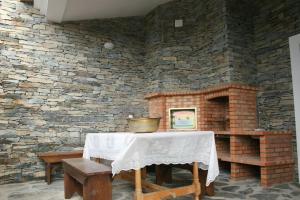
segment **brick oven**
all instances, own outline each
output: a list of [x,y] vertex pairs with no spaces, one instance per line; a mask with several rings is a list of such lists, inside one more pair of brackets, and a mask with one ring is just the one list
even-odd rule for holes
[[259,176],[262,186],[266,187],[274,184],[293,181],[293,176],[294,164],[292,144],[292,133],[288,131],[271,131],[257,130],[257,117],[256,98],[257,88],[238,84],[228,84],[220,86],[214,87],[198,91],[186,92],[178,92],[156,93],[147,95],[146,98],[149,102],[149,113],[150,117],[161,117],[161,121],[159,131],[173,131],[170,121],[170,109],[175,108],[197,108],[195,113],[197,126],[196,130],[210,130],[215,132],[216,142],[219,162],[221,166],[227,167],[230,171],[232,179],[244,179]]

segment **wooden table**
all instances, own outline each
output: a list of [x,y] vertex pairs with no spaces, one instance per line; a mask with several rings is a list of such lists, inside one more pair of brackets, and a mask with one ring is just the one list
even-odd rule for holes
[[[113,160],[112,165],[112,173],[115,174],[132,169],[134,169],[134,177],[121,175],[120,177],[129,180],[134,181],[135,185],[135,200],[151,200],[171,198],[192,194],[195,200],[201,199],[201,184],[199,180],[199,169],[198,162],[209,163],[208,168],[210,183],[219,174],[218,167],[217,158],[214,140],[214,134],[210,132],[205,132],[171,133],[167,133],[136,134],[130,133],[114,133],[92,134],[87,135],[85,144],[83,157],[88,159],[92,157]],[[142,168],[148,165],[157,164],[182,163],[192,163],[193,181],[191,185],[174,188],[167,188],[160,185],[148,182],[142,178]],[[150,192],[144,194],[143,188]]]
[[[198,167],[198,163],[194,161],[193,166],[193,181],[191,185],[181,187],[173,188],[168,188],[155,184],[144,181],[142,181],[142,178],[141,169],[139,169],[135,170],[135,200],[152,200],[170,198],[176,198],[182,196],[188,195],[189,194],[193,194],[195,200],[199,200],[199,197],[201,192],[201,188],[199,180]],[[148,189],[153,191],[149,193],[143,193],[142,188]]]
[[[161,185],[165,183],[171,183],[173,182],[172,173],[172,169],[175,168],[185,169],[193,173],[193,166],[189,164],[184,164],[186,165],[157,165],[155,166],[156,184]],[[201,187],[200,200],[204,195],[213,196],[214,196],[214,182],[210,183],[207,187],[206,184],[207,174],[207,170],[204,170],[200,168],[198,169],[199,179]]]

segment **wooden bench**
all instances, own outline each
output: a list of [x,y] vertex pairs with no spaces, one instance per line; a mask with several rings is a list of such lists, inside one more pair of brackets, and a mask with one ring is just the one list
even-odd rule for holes
[[78,158],[82,157],[83,153],[82,149],[78,151],[64,152],[49,152],[39,153],[38,156],[41,159],[45,162],[45,181],[49,184],[51,184],[51,172],[53,168],[54,165],[61,164],[63,159],[74,158]]
[[64,185],[65,199],[70,199],[73,195],[76,192],[83,197],[83,200],[112,200],[112,176],[111,167],[86,159],[82,158],[76,158],[72,159],[63,159],[64,175]]

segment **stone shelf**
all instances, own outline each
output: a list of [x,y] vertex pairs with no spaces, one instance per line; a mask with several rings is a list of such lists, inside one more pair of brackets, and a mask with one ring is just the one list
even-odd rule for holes
[[224,153],[218,153],[218,159],[222,161],[228,162],[232,162],[231,157],[229,151],[228,153],[222,152]]
[[232,158],[229,153],[221,152],[223,153],[218,153],[218,159],[222,161],[227,162],[237,163],[250,165],[261,166],[272,166],[290,164],[294,164],[294,160],[292,159],[279,159],[267,162],[262,162],[259,156],[244,156],[241,158]]
[[258,166],[262,166],[262,163],[259,156],[243,156],[240,158],[236,158],[232,159],[232,162],[245,164]]
[[261,165],[260,157],[256,156],[248,156],[244,157],[244,156],[241,158],[235,158],[233,159],[230,154],[231,153],[223,153],[225,152],[218,154],[218,159],[225,162],[229,162],[245,164],[258,166],[262,166]]
[[230,131],[215,131],[215,135],[219,137],[220,136],[225,135],[230,136],[231,135]]

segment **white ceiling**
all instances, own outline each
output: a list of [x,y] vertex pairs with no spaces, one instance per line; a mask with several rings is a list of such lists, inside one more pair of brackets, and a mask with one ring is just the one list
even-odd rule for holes
[[141,16],[146,14],[159,5],[170,1],[172,0],[34,0],[34,6],[39,9],[40,9],[42,14],[45,14],[48,20],[56,22],[71,21],[83,20],[94,19],[113,18],[118,17]]

